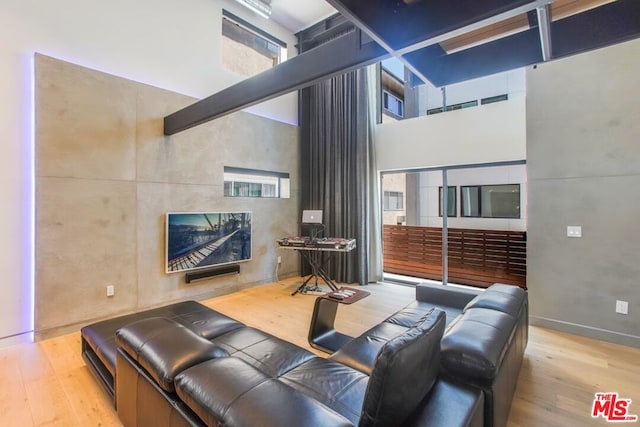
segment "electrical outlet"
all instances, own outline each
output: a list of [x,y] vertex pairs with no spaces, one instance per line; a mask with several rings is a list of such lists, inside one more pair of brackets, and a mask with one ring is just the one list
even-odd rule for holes
[[581,238],[582,236],[582,227],[580,226],[567,226],[567,237],[574,238]]
[[282,260],[281,261],[281,256],[278,256],[277,259],[277,263],[280,264],[281,264]]
[[628,303],[627,301],[617,300],[616,303],[616,313],[623,314],[628,314]]
[[109,297],[113,297],[115,294],[115,289],[114,285],[108,285],[106,288],[106,296]]

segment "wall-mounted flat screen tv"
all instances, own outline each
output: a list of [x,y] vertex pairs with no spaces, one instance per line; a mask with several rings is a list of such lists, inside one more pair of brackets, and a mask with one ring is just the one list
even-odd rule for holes
[[251,247],[252,235],[251,226],[252,216],[251,212],[206,212],[190,213],[168,213],[166,220],[166,273],[180,272],[251,260]]

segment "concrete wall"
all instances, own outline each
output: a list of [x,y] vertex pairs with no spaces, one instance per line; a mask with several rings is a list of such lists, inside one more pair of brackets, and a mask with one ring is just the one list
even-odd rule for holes
[[[640,41],[633,41],[612,47],[541,65],[527,72],[527,148],[529,195],[528,282],[532,323],[624,344],[640,346],[640,106],[637,89],[640,85]],[[567,238],[566,226],[582,226],[583,238]],[[616,300],[629,301],[629,315],[615,313]]]
[[[277,256],[282,255],[281,275],[297,273],[297,257],[292,253],[280,253],[275,242],[276,238],[296,233],[299,201],[297,127],[240,112],[170,137],[163,136],[163,116],[193,102],[192,98],[39,55],[36,59],[36,257],[35,330],[38,337],[45,337],[94,320],[190,298],[198,299],[235,291],[242,286],[273,280]],[[241,274],[185,284],[184,273],[165,274],[165,213],[172,211],[246,211],[252,211],[252,260],[241,264]],[[237,166],[291,173],[291,199],[224,198],[224,166]],[[106,285],[115,285],[115,297],[106,297]]]
[[[96,2],[77,0],[63,0],[52,2],[22,0],[0,2],[0,107],[0,133],[2,137],[2,155],[0,159],[0,191],[4,205],[0,212],[0,269],[3,273],[3,297],[0,301],[0,338],[26,336],[33,328],[32,296],[33,288],[33,199],[34,195],[33,110],[33,55],[37,52],[198,98],[207,96],[243,78],[224,70],[221,63],[221,23],[223,7],[290,44],[289,57],[294,54],[295,36],[272,20],[262,20],[232,0],[152,0]],[[288,123],[297,123],[297,98],[295,93],[252,107],[252,112]]]

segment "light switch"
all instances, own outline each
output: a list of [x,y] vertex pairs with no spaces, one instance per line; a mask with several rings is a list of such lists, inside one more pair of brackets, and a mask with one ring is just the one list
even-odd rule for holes
[[582,227],[580,226],[567,226],[567,237],[579,238],[582,237]]

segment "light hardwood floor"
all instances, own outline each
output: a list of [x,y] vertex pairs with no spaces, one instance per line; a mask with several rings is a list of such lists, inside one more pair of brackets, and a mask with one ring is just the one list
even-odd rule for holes
[[[621,346],[531,326],[528,345],[509,419],[510,427],[607,425],[604,420],[589,417],[595,392],[618,392],[624,398],[632,399],[631,413],[640,415],[640,349]],[[120,426],[109,398],[89,371],[80,355],[80,337],[79,332],[35,343],[0,349],[0,426]],[[212,308],[313,351],[307,344],[307,335],[314,299],[311,295],[289,295],[299,282],[299,277],[281,282],[249,289],[202,302]],[[361,333],[414,299],[414,288],[377,283],[366,288],[373,295],[352,305],[339,307],[336,328],[342,332],[352,335]]]

